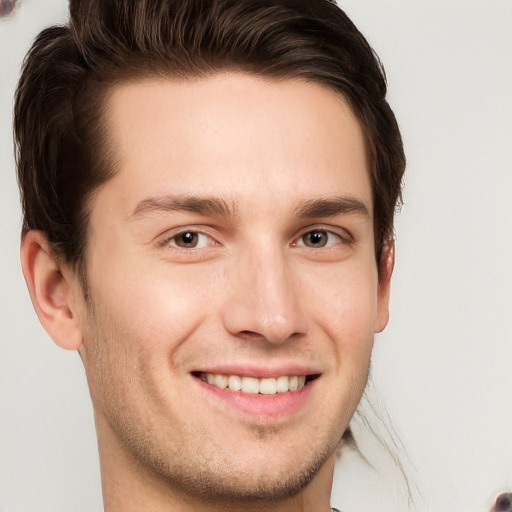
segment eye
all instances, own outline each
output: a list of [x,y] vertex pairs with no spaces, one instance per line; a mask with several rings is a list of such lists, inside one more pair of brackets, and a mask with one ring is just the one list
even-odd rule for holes
[[297,246],[318,249],[330,247],[338,243],[343,243],[344,241],[341,236],[337,234],[327,230],[323,230],[317,229],[308,232],[302,235],[298,240],[296,244]]
[[184,231],[168,239],[168,243],[172,246],[179,248],[186,249],[198,249],[206,247],[211,243],[211,238],[206,234],[193,231]]

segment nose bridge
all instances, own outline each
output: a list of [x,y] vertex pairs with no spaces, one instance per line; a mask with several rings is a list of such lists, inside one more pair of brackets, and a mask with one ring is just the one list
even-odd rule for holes
[[300,298],[297,288],[299,283],[295,281],[286,250],[274,241],[261,239],[244,249],[238,256],[230,272],[231,288],[224,318],[227,329],[233,334],[240,337],[261,337],[274,344],[283,342],[295,334],[304,333],[306,329],[305,318],[301,309]]

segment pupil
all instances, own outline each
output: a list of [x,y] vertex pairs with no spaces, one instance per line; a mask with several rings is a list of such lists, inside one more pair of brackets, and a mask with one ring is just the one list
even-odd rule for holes
[[308,245],[311,246],[324,246],[326,243],[326,236],[325,232],[321,231],[313,231],[315,232],[311,232],[308,236]]
[[184,232],[186,233],[182,233],[179,237],[179,242],[184,246],[188,246],[188,247],[196,245],[198,237],[198,233],[188,232]]

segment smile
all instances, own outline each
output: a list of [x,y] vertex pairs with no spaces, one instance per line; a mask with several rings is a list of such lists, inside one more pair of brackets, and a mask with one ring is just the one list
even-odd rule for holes
[[227,389],[237,392],[239,391],[246,394],[251,394],[274,395],[277,393],[283,393],[300,390],[305,386],[307,379],[306,375],[285,376],[262,378],[258,378],[245,376],[217,374],[201,372],[198,377],[203,381],[219,389]]
[[283,365],[278,369],[272,369],[261,366],[228,367],[194,371],[190,374],[205,394],[208,404],[221,405],[222,415],[231,410],[237,417],[240,413],[245,420],[261,422],[283,420],[291,417],[303,410],[307,410],[308,404],[314,404],[315,390],[322,374],[315,369],[302,367],[298,365]]

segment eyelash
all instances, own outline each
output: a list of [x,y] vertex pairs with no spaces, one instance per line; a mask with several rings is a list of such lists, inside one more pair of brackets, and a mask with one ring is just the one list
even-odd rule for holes
[[205,232],[198,229],[185,229],[166,237],[158,242],[158,246],[166,248],[170,247],[173,249],[180,251],[197,251],[203,248],[191,247],[190,248],[184,247],[180,247],[172,243],[179,237],[183,235],[190,234],[197,235],[200,237],[207,237],[210,241],[215,242],[211,245],[219,246],[220,244],[214,240],[212,236]]
[[[195,229],[185,229],[166,237],[158,242],[158,246],[164,248],[170,248],[177,251],[194,252],[200,251],[208,246],[220,246],[221,244],[214,239],[211,235],[197,228]],[[327,250],[331,248],[323,246],[319,247],[308,247],[303,241],[306,236],[315,233],[322,233],[327,234],[329,238],[334,237],[340,241],[342,245],[350,246],[355,242],[349,233],[343,235],[324,226],[323,226],[309,228],[297,237],[292,244],[293,247],[298,247],[306,249],[319,250]],[[210,241],[203,247],[180,247],[175,244],[175,240],[179,237],[187,234],[196,235],[200,237],[207,237]],[[302,241],[302,245],[298,244]],[[329,241],[325,244],[328,245]]]
[[[353,242],[353,240],[348,234],[344,236],[341,234],[325,227],[317,227],[308,230],[299,236],[293,244],[293,245],[297,247],[307,248],[315,250],[326,250],[331,248],[334,242],[329,243],[329,239],[335,238],[343,245],[351,245]],[[307,246],[304,240],[306,236],[316,234],[327,234],[328,239],[325,245],[318,247],[311,247]],[[301,241],[303,245],[298,245]]]

